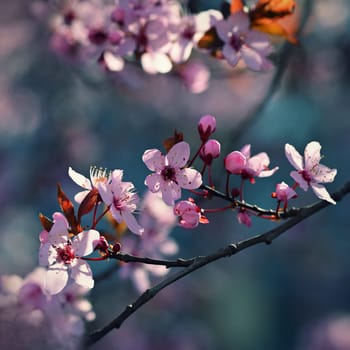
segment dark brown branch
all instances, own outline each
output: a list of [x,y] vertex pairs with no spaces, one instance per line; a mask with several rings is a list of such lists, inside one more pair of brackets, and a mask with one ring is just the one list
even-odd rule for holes
[[[116,328],[120,328],[124,321],[166,287],[179,280],[196,270],[210,263],[225,257],[229,257],[252,246],[262,243],[269,244],[292,227],[331,204],[325,201],[320,201],[310,206],[300,209],[297,215],[275,228],[262,234],[258,235],[252,237],[234,244],[229,245],[208,256],[200,256],[190,260],[190,265],[166,278],[158,284],[144,292],[135,302],[127,306],[123,312],[107,325],[101,329],[89,335],[86,340],[86,345],[91,345],[95,343],[112,330]],[[338,191],[331,195],[338,203],[346,195],[350,192],[350,180]]]

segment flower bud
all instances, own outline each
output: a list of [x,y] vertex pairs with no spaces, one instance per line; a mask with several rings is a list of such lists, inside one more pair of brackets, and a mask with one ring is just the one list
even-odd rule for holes
[[210,115],[205,115],[200,118],[200,120],[198,124],[198,130],[200,137],[203,142],[209,139],[210,135],[215,132],[216,128],[216,118]]
[[226,156],[224,160],[224,164],[227,171],[232,174],[241,174],[242,171],[246,165],[247,161],[246,158],[241,152],[237,151],[233,151]]
[[211,139],[209,139],[202,148],[200,154],[201,159],[207,164],[209,165],[211,164],[213,159],[218,158],[220,155],[221,146],[219,142],[217,140]]
[[278,200],[286,202],[290,199],[293,198],[297,197],[297,193],[295,192],[293,188],[289,187],[285,182],[283,182],[276,185],[276,189],[275,196]]

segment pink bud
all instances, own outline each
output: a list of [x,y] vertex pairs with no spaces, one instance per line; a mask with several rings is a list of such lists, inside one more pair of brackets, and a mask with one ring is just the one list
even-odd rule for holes
[[97,240],[93,241],[93,245],[95,250],[99,250],[99,251],[107,253],[106,252],[108,251],[109,245],[105,237],[103,236],[99,236],[101,237]]
[[210,115],[206,115],[201,117],[199,122],[198,125],[198,129],[200,136],[201,140],[204,141],[208,140],[208,139],[212,133],[214,133],[216,129],[216,118]]
[[297,196],[297,193],[290,187],[284,182],[283,182],[276,185],[276,198],[281,201],[287,202],[289,199],[294,198]]
[[246,158],[241,152],[237,151],[233,151],[226,156],[224,160],[224,164],[227,171],[232,174],[241,174],[242,171],[245,167],[247,162]]
[[252,223],[250,215],[244,210],[242,210],[238,213],[237,218],[239,223],[242,224],[246,225],[246,226],[250,227]]
[[219,142],[217,140],[211,139],[209,139],[202,148],[200,154],[201,159],[207,164],[209,165],[211,164],[213,159],[218,158],[220,155],[221,146]]

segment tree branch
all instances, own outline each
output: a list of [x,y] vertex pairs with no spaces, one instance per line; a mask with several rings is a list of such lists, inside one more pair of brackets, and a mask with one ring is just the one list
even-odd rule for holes
[[[133,303],[127,306],[124,311],[107,325],[101,329],[87,336],[86,341],[86,345],[91,345],[95,343],[112,330],[116,328],[120,328],[124,321],[166,287],[179,280],[196,270],[206,265],[222,258],[232,256],[252,246],[262,243],[269,244],[285,232],[300,222],[313,215],[322,209],[332,204],[325,201],[319,201],[313,205],[300,209],[297,215],[277,227],[262,234],[257,235],[237,243],[230,244],[227,246],[210,255],[197,257],[192,259],[186,260],[179,259],[182,265],[189,261],[188,266],[166,278],[155,286],[147,290]],[[332,197],[338,202],[350,192],[350,180],[337,192],[332,193]]]

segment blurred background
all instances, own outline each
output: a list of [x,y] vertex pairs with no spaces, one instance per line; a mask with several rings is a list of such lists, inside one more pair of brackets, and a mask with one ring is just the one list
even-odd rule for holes
[[[345,0],[315,0],[298,46],[289,48],[286,69],[278,90],[263,108],[258,107],[268,93],[276,68],[266,74],[231,68],[208,59],[211,69],[211,80],[207,90],[199,94],[192,94],[175,78],[163,75],[145,76],[135,69],[133,79],[108,79],[98,67],[75,65],[57,56],[49,47],[50,34],[45,17],[33,9],[35,1],[1,1],[0,18],[0,224],[1,229],[0,274],[17,274],[23,277],[37,266],[38,235],[41,229],[38,217],[40,212],[48,216],[59,209],[56,199],[56,183],[60,183],[71,198],[79,189],[66,175],[69,166],[88,176],[90,165],[124,169],[124,179],[134,183],[140,195],[145,192],[144,179],[149,172],[140,159],[145,149],[161,147],[162,141],[173,134],[174,129],[184,132],[185,139],[195,148],[199,142],[196,130],[198,120],[202,115],[211,114],[217,118],[218,128],[215,135],[227,152],[238,149],[250,142],[253,154],[264,151],[269,154],[272,166],[278,165],[280,169],[272,178],[262,179],[246,187],[246,200],[264,207],[274,208],[276,203],[270,196],[277,182],[289,181],[290,166],[284,156],[284,143],[292,143],[301,153],[308,142],[316,140],[323,146],[324,164],[339,170],[336,180],[327,187],[331,192],[337,190],[349,179],[350,83],[350,3]],[[169,287],[125,322],[120,330],[115,331],[93,346],[94,350],[106,348],[129,350],[186,349],[251,350],[273,349],[292,350],[350,350],[350,276],[349,197],[340,203],[326,209],[295,227],[269,246],[256,246],[228,259],[211,264]],[[178,256],[185,258],[208,254],[228,244],[262,232],[278,224],[254,220],[251,228],[238,224],[234,212],[210,216],[211,224],[193,230],[175,229],[171,235],[179,245]],[[132,283],[115,273],[100,281],[90,295],[97,317],[95,321],[87,325],[88,331],[101,327],[118,314],[139,295]],[[311,193],[301,193],[293,205],[301,207],[317,200]],[[223,154],[217,162],[214,175],[216,184],[223,184]],[[107,267],[96,263],[93,267],[97,276]],[[254,118],[246,129],[240,123],[253,114]]]

